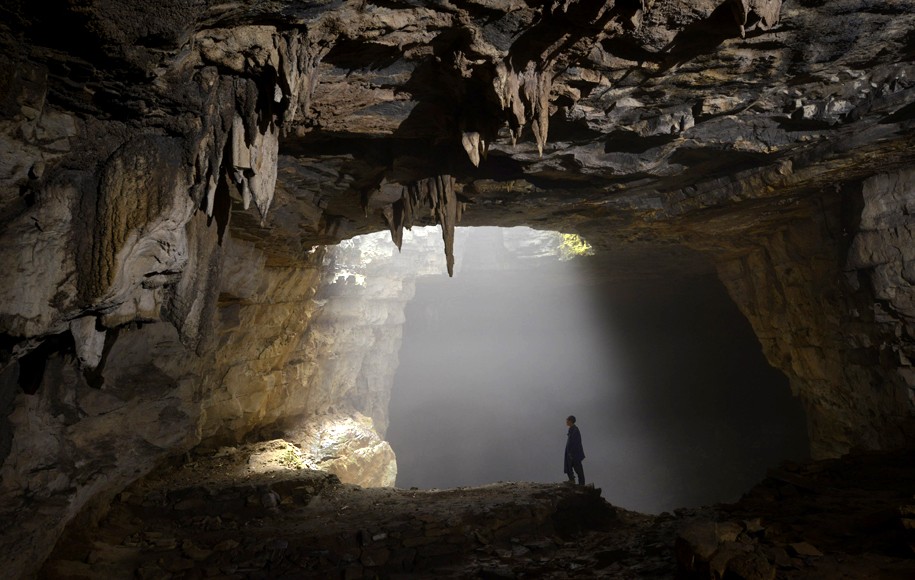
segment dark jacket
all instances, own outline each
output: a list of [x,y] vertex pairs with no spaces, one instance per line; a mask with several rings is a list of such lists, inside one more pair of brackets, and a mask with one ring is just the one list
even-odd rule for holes
[[567,444],[565,449],[564,462],[564,473],[571,473],[572,469],[571,465],[573,461],[582,461],[585,457],[581,440],[581,435],[577,425],[569,426]]

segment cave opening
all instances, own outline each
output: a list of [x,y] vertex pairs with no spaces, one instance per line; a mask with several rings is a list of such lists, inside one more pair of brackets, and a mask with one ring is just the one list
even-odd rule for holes
[[415,296],[406,304],[402,343],[391,396],[386,438],[397,455],[397,487],[427,489],[482,485],[499,481],[564,481],[561,462],[566,436],[565,416],[576,415],[584,438],[586,476],[612,504],[650,513],[736,500],[784,459],[797,461],[809,457],[805,415],[800,401],[791,396],[787,378],[768,364],[749,323],[728,295],[710,263],[680,248],[631,248],[562,260],[542,250],[546,234],[525,228],[460,228],[456,276],[428,275],[417,278]]

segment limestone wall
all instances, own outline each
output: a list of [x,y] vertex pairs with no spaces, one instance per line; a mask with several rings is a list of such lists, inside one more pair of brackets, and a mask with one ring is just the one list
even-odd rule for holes
[[884,449],[910,445],[915,433],[915,376],[911,364],[915,336],[912,264],[911,218],[907,209],[915,200],[911,171],[900,171],[849,184],[835,194],[808,202],[806,219],[796,221],[745,246],[739,255],[719,264],[719,275],[744,314],[749,318],[771,364],[790,376],[792,391],[805,403],[812,453],[815,458],[836,457],[854,449]]

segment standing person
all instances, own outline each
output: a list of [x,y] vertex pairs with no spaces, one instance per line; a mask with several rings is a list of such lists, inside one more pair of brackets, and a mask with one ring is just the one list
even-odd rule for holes
[[568,476],[568,483],[575,483],[573,472],[578,474],[578,482],[581,486],[585,484],[585,479],[582,465],[582,461],[585,457],[583,450],[579,428],[575,425],[576,419],[572,414],[567,418],[566,423],[569,428],[567,438],[567,444],[565,450],[564,467],[564,471]]

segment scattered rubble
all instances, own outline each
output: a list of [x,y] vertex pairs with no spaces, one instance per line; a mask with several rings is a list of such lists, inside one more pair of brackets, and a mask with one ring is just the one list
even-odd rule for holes
[[859,578],[911,578],[915,572],[915,534],[910,525],[915,508],[911,485],[915,453],[875,454],[812,463],[782,465],[736,503],[653,515],[641,514],[610,505],[593,486],[544,483],[500,483],[474,488],[431,490],[362,487],[341,483],[335,475],[304,468],[252,472],[239,477],[256,453],[205,450],[186,463],[141,480],[120,494],[98,527],[88,530],[71,526],[40,573],[41,580],[99,579],[179,580],[186,579],[251,580],[281,578],[483,578],[487,579],[646,578],[657,579],[696,578],[757,580]]
[[720,506],[718,521],[697,521],[684,527],[675,541],[679,568],[697,578],[759,580],[782,578],[915,578],[915,532],[906,525],[906,515],[915,510],[912,482],[914,452],[890,454],[868,454],[804,464],[784,463],[781,468],[770,470],[767,478],[735,504]]

